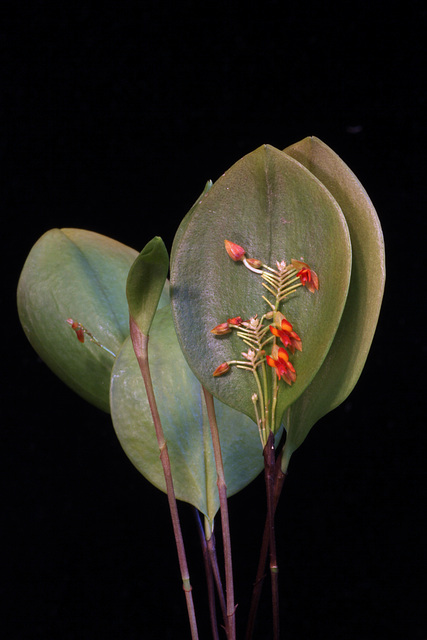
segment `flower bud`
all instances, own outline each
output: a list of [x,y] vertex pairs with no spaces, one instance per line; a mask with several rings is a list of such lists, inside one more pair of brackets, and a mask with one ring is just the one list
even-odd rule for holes
[[245,255],[245,250],[240,246],[230,241],[226,240],[224,242],[225,244],[225,248],[230,258],[231,258],[235,261],[242,261]]
[[215,377],[218,377],[226,373],[230,370],[230,367],[228,363],[226,362],[224,362],[216,368],[212,375]]
[[256,269],[261,269],[262,265],[262,263],[260,260],[253,258],[247,258],[246,261],[250,266]]
[[224,323],[219,324],[212,329],[211,333],[215,335],[223,335],[231,332],[231,329],[228,322],[224,322]]

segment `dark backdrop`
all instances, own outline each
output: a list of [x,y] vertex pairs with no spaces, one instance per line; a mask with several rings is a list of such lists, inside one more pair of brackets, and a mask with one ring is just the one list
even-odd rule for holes
[[[423,2],[389,3],[297,3],[285,2],[207,3],[150,1],[118,3],[2,3],[1,158],[4,186],[1,193],[3,282],[2,341],[2,533],[1,624],[8,640],[122,638],[187,638],[189,634],[166,501],[129,463],[116,439],[108,416],[85,404],[55,378],[31,349],[18,323],[14,298],[19,272],[32,245],[48,228],[73,226],[101,232],[139,249],[156,233],[170,246],[176,227],[209,178],[215,180],[240,157],[265,142],[281,148],[313,133],[336,151],[361,179],[379,213],[385,234],[388,276],[384,305],[368,363],[357,386],[344,405],[319,422],[292,461],[277,523],[284,640],[352,639],[426,640],[426,441],[424,376],[425,336],[425,147],[426,143],[424,41],[426,10]],[[239,631],[243,628],[260,538],[264,490],[261,478],[230,501]],[[197,610],[205,607],[203,576],[191,509],[181,506]],[[271,638],[267,599],[258,629],[258,638]],[[201,638],[210,637],[206,623],[201,623]]]

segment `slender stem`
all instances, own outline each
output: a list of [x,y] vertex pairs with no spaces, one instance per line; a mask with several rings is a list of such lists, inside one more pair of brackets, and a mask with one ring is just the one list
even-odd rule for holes
[[171,467],[166,443],[154,393],[148,360],[148,337],[142,333],[135,321],[130,317],[130,333],[136,357],[140,368],[144,383],[156,433],[166,485],[167,494],[175,539],[184,592],[186,600],[192,640],[198,640],[198,632],[189,574],[184,544],[174,490]]
[[226,593],[226,630],[228,640],[235,640],[236,636],[235,623],[235,609],[231,546],[226,487],[219,436],[212,393],[203,388],[208,417],[210,425],[217,475],[217,483],[219,495],[224,553]]
[[272,409],[271,411],[272,417],[271,416],[272,421],[272,424],[275,425],[276,415],[276,409],[278,394],[278,385],[277,376],[276,376],[274,371],[272,371],[273,380],[272,384],[273,390]]
[[262,431],[261,419],[258,410],[258,396],[255,392],[252,396],[252,401],[254,409],[256,419],[256,423],[258,427],[260,438],[262,442],[262,440],[263,436]]
[[227,613],[226,604],[221,578],[218,563],[216,551],[215,536],[213,531],[211,535],[207,540],[207,547],[212,570],[216,586],[221,609],[224,621],[226,624],[227,617]]
[[257,386],[259,398],[260,406],[260,410],[262,423],[261,427],[262,431],[262,441],[264,445],[265,434],[266,432],[266,425],[267,411],[265,403],[264,391],[261,385],[259,377],[255,367],[253,367],[253,373]]
[[195,508],[194,509],[195,516],[201,545],[206,576],[208,596],[209,610],[211,623],[211,627],[213,640],[219,640],[219,638],[215,602],[215,593],[214,576],[204,529],[201,520],[199,511]]
[[267,516],[269,533],[270,567],[272,598],[273,630],[273,636],[274,640],[279,640],[279,603],[278,580],[278,570],[274,520],[275,513],[274,494],[275,456],[274,433],[270,431],[269,437],[266,445],[264,449],[265,473],[267,505]]
[[[245,640],[252,640],[254,631],[255,622],[265,576],[265,570],[267,557],[269,546],[269,524],[267,516],[265,524],[258,565],[256,577],[253,588],[251,604],[246,631]],[[277,508],[278,502],[282,491],[286,475],[281,468],[281,461],[283,452],[283,448],[275,463],[274,503],[275,511]]]
[[261,364],[262,379],[263,391],[265,401],[264,418],[264,423],[263,446],[265,443],[266,435],[269,431],[270,427],[269,420],[271,421],[270,409],[269,404],[268,383],[267,376],[266,363],[265,358]]

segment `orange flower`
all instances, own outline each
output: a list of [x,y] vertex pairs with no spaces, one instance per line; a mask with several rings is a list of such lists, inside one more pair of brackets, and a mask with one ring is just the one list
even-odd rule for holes
[[289,348],[292,354],[296,349],[302,352],[302,345],[301,340],[297,333],[293,329],[292,324],[280,312],[276,312],[274,317],[275,325],[270,325],[270,330],[273,335],[279,338],[284,346]]
[[231,258],[235,261],[242,261],[245,255],[245,250],[240,246],[230,241],[226,240],[225,241],[225,248],[230,258]]
[[224,362],[216,368],[212,375],[215,377],[218,377],[228,372],[230,368],[229,364],[226,362]]
[[314,291],[319,289],[319,283],[317,273],[310,269],[308,264],[302,261],[291,259],[292,265],[298,272],[296,275],[300,278],[302,285],[307,287],[310,292],[314,293]]
[[231,325],[235,326],[239,326],[241,325],[243,321],[241,317],[239,316],[236,317],[228,319],[228,324]]
[[296,375],[294,367],[289,361],[289,356],[286,350],[282,347],[279,348],[275,345],[272,350],[272,356],[266,356],[267,364],[275,369],[279,380],[283,378],[287,384],[291,385],[296,379]]

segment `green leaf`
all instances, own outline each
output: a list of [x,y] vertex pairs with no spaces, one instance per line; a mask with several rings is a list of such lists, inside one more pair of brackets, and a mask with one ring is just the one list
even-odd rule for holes
[[126,287],[126,292],[129,308],[129,313],[143,334],[147,336],[163,290],[167,277],[169,266],[169,258],[167,250],[161,238],[155,236],[143,249],[133,264],[128,275]]
[[[200,384],[191,372],[181,352],[173,324],[169,305],[156,313],[150,332],[149,362],[155,395],[171,461],[175,492],[178,499],[191,503],[212,521],[219,507],[214,456],[212,446],[209,425]],[[122,447],[135,466],[153,485],[165,491],[164,475],[160,461],[157,441],[143,382],[130,338],[123,345],[114,365],[111,381],[111,411],[114,427]],[[248,484],[263,468],[262,452],[257,426],[247,417],[216,401],[216,407],[228,495],[232,495]]]
[[[116,354],[129,333],[129,317],[125,291],[128,272],[138,254],[135,250],[107,237],[88,231],[76,229],[52,229],[43,235],[31,250],[23,268],[18,286],[17,299],[20,320],[27,337],[35,350],[56,375],[81,396],[96,406],[108,412],[110,377],[114,359],[111,355],[86,338],[84,344],[80,343],[67,321],[69,317],[81,323],[106,347]],[[168,303],[168,295],[166,290],[161,303]]]
[[212,186],[212,181],[208,180],[205,185],[203,192],[201,193],[199,197],[187,213],[181,222],[179,228],[176,233],[174,245],[171,252],[170,262],[172,263],[174,258],[174,246],[177,246],[179,237],[183,234],[186,228],[187,224],[191,218],[194,211],[202,201],[207,192],[209,191]]
[[239,161],[217,181],[178,231],[173,250],[174,259],[171,267],[172,305],[177,334],[185,356],[195,375],[212,394],[227,404],[255,419],[251,396],[257,390],[252,374],[233,367],[229,373],[219,378],[211,377],[215,368],[223,362],[240,358],[247,347],[235,334],[215,337],[209,331],[216,325],[238,315],[247,320],[256,314],[260,316],[269,309],[261,296],[266,293],[259,276],[247,270],[242,263],[232,262],[224,248],[224,239],[230,240],[244,247],[249,257],[256,258],[273,267],[277,261],[303,258],[320,276],[320,290],[313,295],[301,287],[286,303],[283,311],[303,340],[303,351],[292,358],[297,374],[296,383],[289,388],[284,382],[279,385],[278,417],[301,395],[321,365],[330,347],[340,320],[347,294],[351,268],[351,249],[347,226],[339,206],[322,184],[300,164],[284,153],[270,146],[263,146]]
[[343,402],[351,392],[361,373],[369,351],[379,316],[385,281],[385,264],[384,243],[380,222],[370,199],[355,175],[329,147],[315,137],[308,137],[284,151],[300,162],[324,184],[339,203],[346,219],[350,233],[353,256],[353,262],[349,292],[341,321],[334,341],[323,364],[308,388],[292,406],[287,417],[287,437],[284,456],[288,462],[292,453],[303,441],[311,428],[320,418]]

